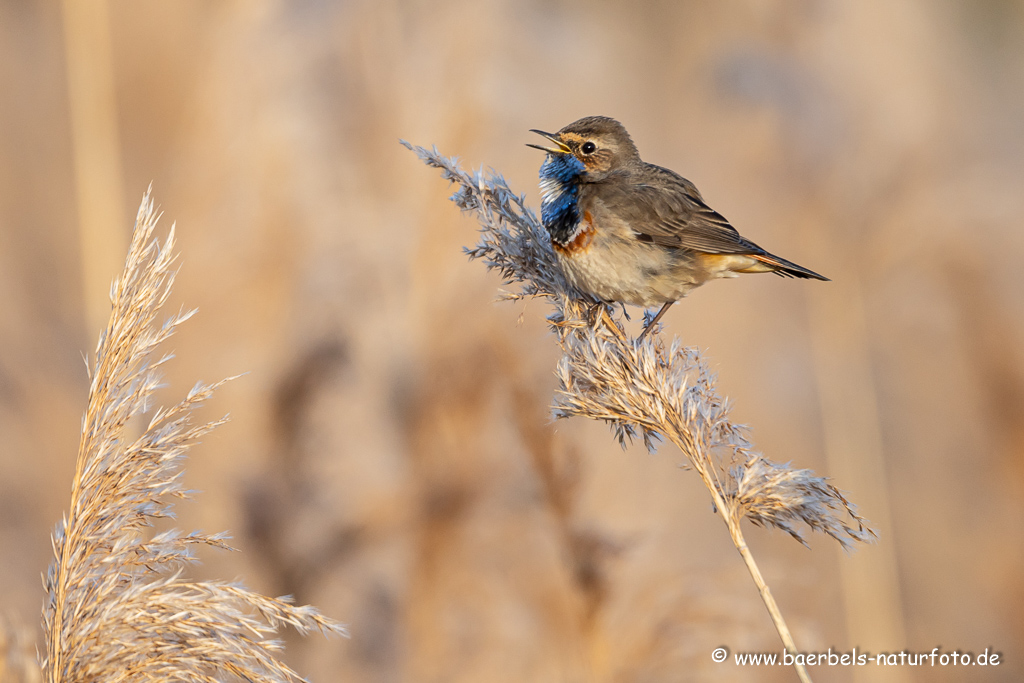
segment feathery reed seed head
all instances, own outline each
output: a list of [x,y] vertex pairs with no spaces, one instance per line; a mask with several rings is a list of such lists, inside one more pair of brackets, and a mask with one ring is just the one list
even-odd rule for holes
[[287,624],[303,633],[315,631],[345,635],[345,628],[309,607],[294,607],[288,598],[268,598],[233,583],[189,581],[182,576],[183,567],[195,561],[191,548],[197,544],[227,549],[225,533],[167,531],[146,537],[154,519],[173,517],[172,501],[189,497],[181,482],[181,464],[190,447],[227,418],[193,425],[193,413],[223,382],[195,385],[177,405],[156,410],[140,437],[129,437],[128,421],[148,412],[151,396],[161,383],[160,368],[171,356],[156,356],[157,348],[195,311],[178,312],[159,325],[156,318],[169,295],[174,278],[174,226],[162,243],[153,236],[159,217],[147,192],[140,207],[124,270],[111,289],[112,310],[107,327],[101,335],[90,371],[91,382],[72,490],[71,508],[52,536],[55,558],[44,580],[48,598],[43,612],[46,637],[45,677],[50,683],[63,682],[188,680],[213,681],[226,674],[250,681],[297,681],[304,680],[276,657],[282,644],[269,636]]

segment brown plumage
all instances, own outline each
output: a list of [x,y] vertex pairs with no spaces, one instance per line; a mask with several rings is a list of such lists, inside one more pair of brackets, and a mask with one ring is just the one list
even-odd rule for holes
[[541,169],[542,217],[567,276],[578,289],[604,301],[662,307],[641,338],[675,301],[706,281],[744,273],[773,272],[781,276],[828,280],[819,274],[770,253],[740,235],[723,216],[709,207],[693,183],[672,171],[643,161],[624,126],[608,117],[588,117],[572,123],[554,134],[533,130],[554,143],[555,147],[531,146],[549,153]]

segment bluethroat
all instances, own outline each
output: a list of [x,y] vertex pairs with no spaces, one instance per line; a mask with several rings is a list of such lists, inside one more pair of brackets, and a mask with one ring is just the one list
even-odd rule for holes
[[708,207],[694,184],[671,170],[644,162],[624,126],[612,118],[595,116],[583,118],[553,134],[531,129],[554,146],[528,145],[548,153],[541,168],[542,220],[567,279],[579,290],[605,302],[619,302],[648,308],[661,304],[661,309],[639,336],[641,341],[672,305],[691,290],[712,279],[734,277],[741,273],[773,272],[781,276],[829,280],[819,274],[770,253],[740,235],[722,215]]

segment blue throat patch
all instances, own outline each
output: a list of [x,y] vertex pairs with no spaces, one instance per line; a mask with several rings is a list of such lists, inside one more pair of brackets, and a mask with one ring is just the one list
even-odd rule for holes
[[580,216],[577,203],[578,187],[579,178],[585,170],[584,164],[571,154],[548,154],[540,170],[540,188],[542,197],[541,214],[543,223],[554,241],[564,246],[569,243],[580,222]]

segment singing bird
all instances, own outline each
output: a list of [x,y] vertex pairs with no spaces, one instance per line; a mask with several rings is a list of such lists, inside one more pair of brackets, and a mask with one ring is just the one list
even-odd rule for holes
[[580,119],[553,134],[533,129],[554,146],[527,145],[548,153],[540,171],[543,222],[567,278],[577,289],[605,302],[618,302],[646,307],[662,307],[640,335],[641,341],[671,306],[691,290],[712,279],[734,277],[741,273],[770,272],[789,277],[829,280],[815,272],[770,253],[740,235],[723,216],[708,206],[693,183],[671,170],[644,162],[625,127],[613,118],[594,116]]

